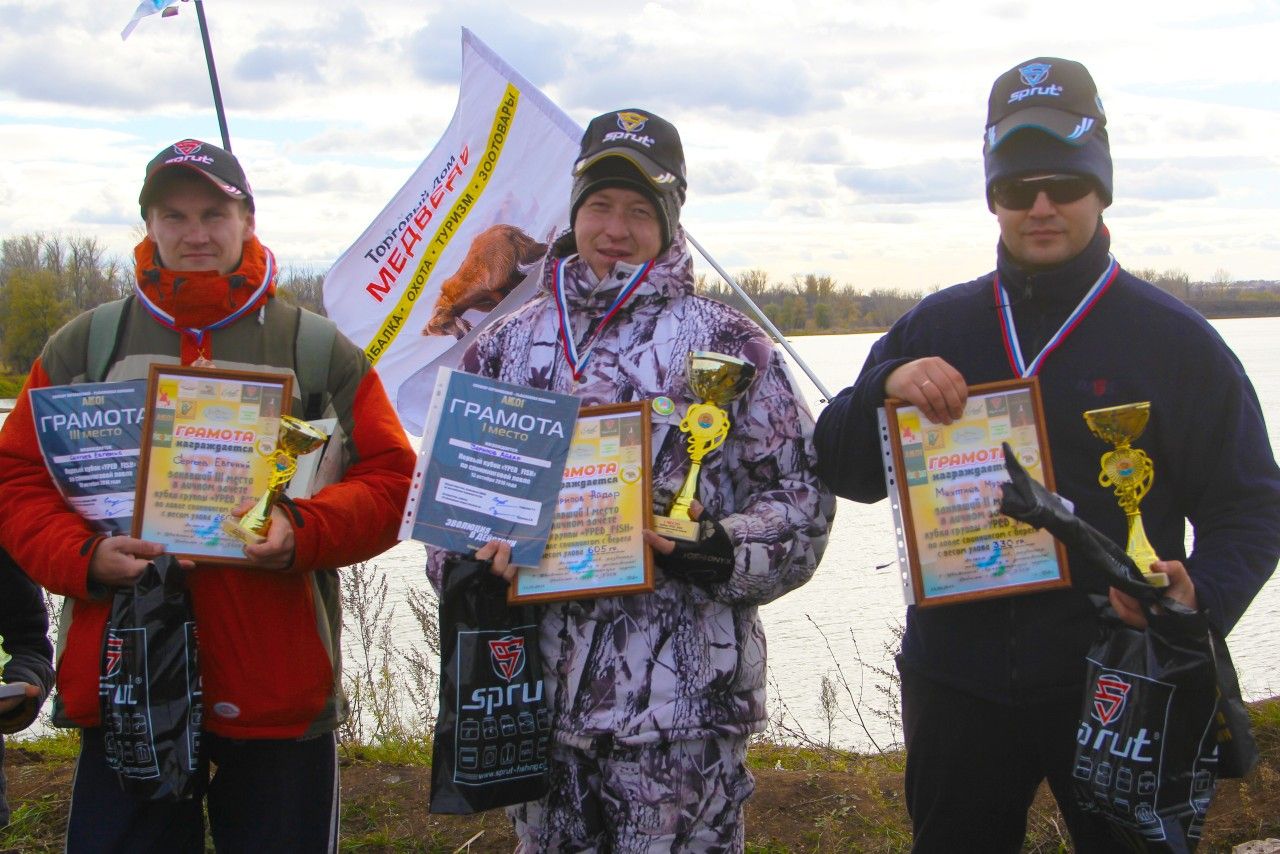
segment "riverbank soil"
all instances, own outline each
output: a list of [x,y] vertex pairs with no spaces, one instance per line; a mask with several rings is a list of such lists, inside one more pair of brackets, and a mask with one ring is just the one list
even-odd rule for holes
[[[762,745],[753,747],[751,757],[758,788],[747,806],[747,852],[782,854],[789,852],[900,852],[910,848],[909,824],[902,802],[902,755],[858,756]],[[431,769],[418,765],[396,765],[345,759],[342,771],[342,849],[350,852],[510,852],[516,841],[501,810],[474,816],[434,816],[426,813]],[[1254,705],[1255,732],[1262,752],[1262,762],[1248,779],[1220,781],[1211,809],[1201,852],[1228,852],[1243,842],[1280,836],[1280,697]],[[10,828],[0,832],[0,852],[60,852],[74,763],[64,758],[52,759],[19,745],[10,745],[6,762],[13,819]],[[1034,805],[1025,852],[1068,851],[1059,813],[1045,788]]]

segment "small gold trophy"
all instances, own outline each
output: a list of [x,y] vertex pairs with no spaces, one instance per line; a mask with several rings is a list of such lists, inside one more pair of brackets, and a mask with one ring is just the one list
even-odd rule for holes
[[273,468],[269,476],[267,490],[254,506],[240,518],[224,517],[222,524],[223,531],[248,544],[259,544],[265,541],[271,522],[271,512],[297,470],[297,459],[318,448],[326,442],[328,436],[307,422],[289,415],[281,415],[280,420],[280,429],[275,449],[264,456],[270,457]]
[[655,533],[673,539],[696,543],[699,538],[699,523],[691,519],[690,510],[697,491],[697,482],[703,457],[723,445],[728,433],[730,422],[725,406],[746,391],[754,378],[756,368],[748,362],[728,355],[695,350],[688,355],[686,365],[687,381],[691,389],[702,401],[689,407],[679,426],[688,435],[687,444],[692,464],[682,488],[675,498],[668,516],[656,516],[653,521]]
[[1168,585],[1168,575],[1149,571],[1150,564],[1159,559],[1146,536],[1138,505],[1152,485],[1154,471],[1151,459],[1143,450],[1131,446],[1131,442],[1139,437],[1147,425],[1150,409],[1150,402],[1141,402],[1087,411],[1082,415],[1091,431],[1101,439],[1114,445],[1114,450],[1104,453],[1101,458],[1100,485],[1113,488],[1121,508],[1125,512],[1128,523],[1128,538],[1126,552],[1142,572],[1148,583],[1161,588]]

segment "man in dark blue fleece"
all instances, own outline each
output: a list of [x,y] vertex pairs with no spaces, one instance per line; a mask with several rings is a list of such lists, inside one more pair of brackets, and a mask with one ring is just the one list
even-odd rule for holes
[[[961,416],[969,385],[1038,375],[1058,493],[1074,503],[1076,513],[1120,544],[1127,539],[1126,519],[1110,489],[1099,486],[1099,457],[1108,448],[1089,432],[1083,411],[1149,400],[1152,419],[1138,443],[1154,460],[1155,480],[1141,507],[1148,538],[1161,557],[1150,569],[1168,574],[1171,597],[1203,609],[1223,634],[1230,630],[1274,570],[1280,551],[1280,477],[1254,390],[1234,354],[1197,312],[1117,266],[1101,214],[1112,201],[1112,165],[1103,107],[1090,73],[1077,62],[1044,56],[1017,65],[997,79],[990,97],[984,149],[988,204],[1000,227],[996,271],[928,296],[875,344],[856,382],[835,398],[818,419],[815,437],[821,474],[837,495],[868,503],[886,497],[875,413],[887,397],[901,398],[944,425]],[[899,667],[907,754],[906,795],[918,851],[1017,852],[1025,834],[1027,811],[1039,783],[1048,778],[1078,851],[1120,850],[1101,820],[1083,815],[1073,805],[1070,774],[1087,649],[1096,632],[1095,611],[1082,590],[1068,589],[924,609],[909,607]],[[1124,620],[1140,627],[1145,619],[1133,600],[1113,590],[1110,601]],[[1196,532],[1189,557],[1183,541],[1188,520]]]

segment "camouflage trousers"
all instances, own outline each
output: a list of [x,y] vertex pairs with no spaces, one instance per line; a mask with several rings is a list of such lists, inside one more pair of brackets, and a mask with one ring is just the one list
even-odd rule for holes
[[746,736],[691,741],[662,741],[635,747],[614,744],[608,739],[597,739],[579,747],[554,741],[550,750],[550,789],[543,799],[509,808],[519,840],[518,854],[541,852],[597,852],[601,854],[638,854],[642,852],[742,852],[744,847],[743,805],[754,789],[754,780],[745,764]]

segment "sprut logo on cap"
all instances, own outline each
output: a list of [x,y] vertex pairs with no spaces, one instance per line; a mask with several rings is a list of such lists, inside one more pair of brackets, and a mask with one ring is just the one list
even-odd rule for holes
[[652,136],[638,134],[648,121],[648,117],[639,112],[617,112],[617,124],[620,130],[611,132],[604,135],[602,142],[606,143],[622,141],[628,141],[651,149],[656,141]]
[[1042,82],[1047,76],[1053,65],[1042,63],[1032,63],[1020,68],[1019,71],[1021,80],[1028,86],[1035,86]]
[[[156,167],[187,163],[211,165],[215,162],[212,156],[198,154],[203,146],[202,142],[195,140],[185,140],[172,145],[175,156],[166,159]],[[231,187],[232,191],[237,188]]]
[[1013,91],[1009,96],[1008,103],[1012,104],[1027,98],[1035,96],[1060,97],[1064,91],[1062,86],[1054,84],[1043,86],[1039,85],[1046,80],[1053,65],[1044,63],[1032,63],[1018,69],[1020,78],[1027,88]]
[[641,113],[626,111],[617,113],[617,122],[619,127],[624,131],[633,133],[642,130],[649,118]]

